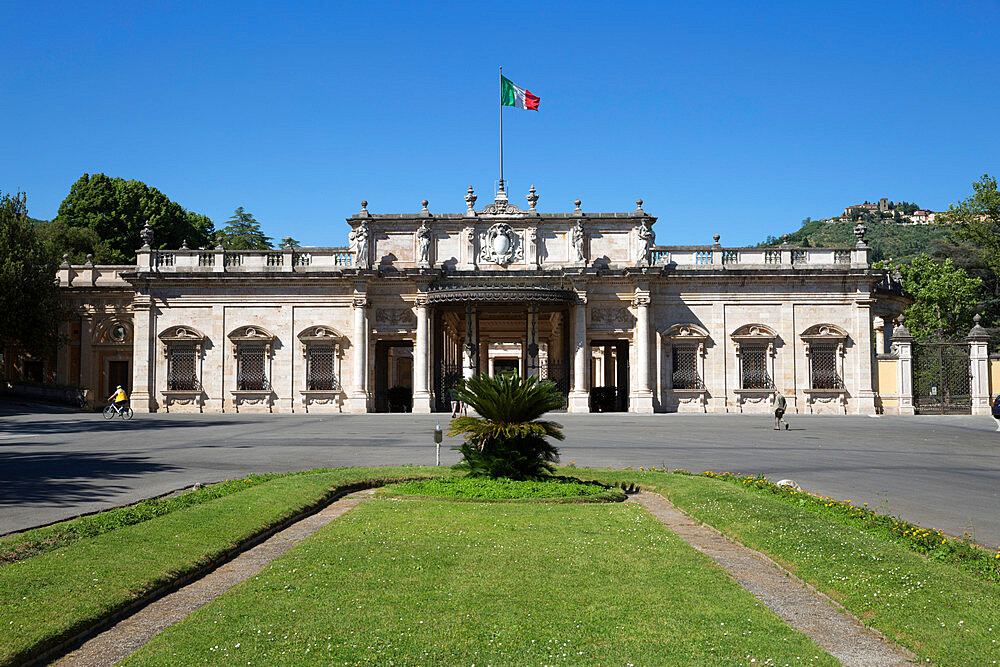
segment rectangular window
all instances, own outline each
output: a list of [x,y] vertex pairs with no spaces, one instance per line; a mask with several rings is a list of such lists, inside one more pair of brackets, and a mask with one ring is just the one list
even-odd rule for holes
[[266,346],[262,343],[239,343],[237,354],[237,389],[244,391],[262,391],[270,388],[266,372]]
[[307,389],[313,391],[339,391],[340,385],[335,370],[335,347],[330,345],[309,345],[306,352],[307,370]]
[[813,389],[843,389],[843,382],[838,372],[837,363],[837,347],[832,344],[813,344],[810,349],[811,371],[811,381]]
[[773,387],[772,379],[770,378],[767,366],[767,345],[763,343],[748,343],[740,346],[742,381],[742,389],[769,389]]
[[674,347],[672,351],[673,366],[672,373],[672,388],[677,389],[701,389],[705,387],[698,371],[697,349],[692,347]]
[[174,391],[190,391],[197,390],[199,386],[197,375],[197,352],[194,347],[173,345],[169,349],[167,359],[167,389]]

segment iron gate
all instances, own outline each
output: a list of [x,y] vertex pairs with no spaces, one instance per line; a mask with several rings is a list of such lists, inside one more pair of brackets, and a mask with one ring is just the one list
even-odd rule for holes
[[914,343],[913,382],[915,410],[918,414],[971,414],[971,379],[969,353],[969,344],[962,342],[937,342]]

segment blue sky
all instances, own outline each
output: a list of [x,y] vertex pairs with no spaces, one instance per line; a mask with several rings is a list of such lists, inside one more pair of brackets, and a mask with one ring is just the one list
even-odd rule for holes
[[520,204],[530,185],[537,186],[541,211],[569,211],[579,196],[585,211],[629,211],[642,196],[646,210],[657,217],[657,243],[705,243],[718,232],[726,245],[748,244],[798,228],[801,218],[834,216],[849,204],[885,196],[939,210],[971,194],[971,183],[985,173],[1000,174],[1000,6],[996,3],[518,3],[315,3],[286,8],[280,3],[83,3],[5,2],[0,7],[4,35],[0,50],[0,191],[25,190],[32,216],[51,219],[74,181],[86,171],[143,180],[190,210],[209,215],[220,227],[238,205],[254,213],[270,236],[290,235],[309,245],[345,245],[347,217],[367,198],[371,212],[416,212],[425,197],[434,212],[459,212],[470,183],[487,203],[498,177],[498,65],[510,79],[541,97],[539,113],[504,109],[505,174],[513,201]]

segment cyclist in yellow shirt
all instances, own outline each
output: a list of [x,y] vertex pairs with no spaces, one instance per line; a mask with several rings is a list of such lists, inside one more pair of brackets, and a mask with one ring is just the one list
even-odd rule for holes
[[121,410],[127,401],[127,396],[121,385],[118,385],[115,392],[113,394],[108,400],[113,401],[116,409]]

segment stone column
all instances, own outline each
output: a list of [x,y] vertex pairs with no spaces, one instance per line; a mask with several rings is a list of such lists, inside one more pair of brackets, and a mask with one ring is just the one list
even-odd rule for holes
[[526,319],[527,323],[525,355],[525,373],[527,377],[533,377],[538,378],[540,374],[539,363],[538,313],[537,306],[533,304],[529,306]]
[[431,409],[430,393],[428,383],[428,360],[430,355],[428,329],[428,310],[426,296],[421,295],[417,297],[415,308],[416,314],[416,336],[414,352],[413,373],[414,381],[412,411],[416,413],[429,413]]
[[637,290],[634,302],[636,309],[636,323],[634,333],[634,343],[636,347],[636,361],[635,384],[632,393],[632,412],[647,414],[653,414],[653,398],[649,383],[649,310],[650,300],[648,292]]
[[578,299],[573,308],[573,351],[573,372],[574,384],[568,398],[568,411],[572,413],[584,413],[590,411],[589,402],[589,389],[588,378],[590,362],[589,355],[590,349],[587,343],[586,314],[586,293],[578,293]]
[[467,379],[477,375],[479,371],[479,350],[477,314],[476,309],[470,305],[466,307],[465,330],[465,334],[462,357],[463,361],[463,377]]
[[364,413],[368,411],[367,373],[367,329],[366,298],[362,296],[355,296],[353,303],[354,315],[354,328],[352,344],[353,350],[353,384],[350,396],[350,411],[356,413]]
[[881,355],[886,353],[885,344],[886,339],[885,334],[885,328],[884,319],[878,315],[873,318],[873,327],[875,339],[875,350],[877,355]]
[[913,399],[913,366],[912,347],[913,337],[904,325],[905,317],[901,315],[899,319],[899,326],[893,328],[892,344],[897,354],[897,379],[899,414],[911,415],[915,414]]
[[[89,388],[88,398],[93,405],[101,405],[106,396],[100,396],[101,388],[98,376],[96,384],[92,368],[93,316],[86,314],[80,318],[80,332],[79,375],[77,381],[80,386]],[[139,316],[138,311],[134,316],[137,324]],[[133,363],[133,373],[135,368]]]
[[[155,410],[155,383],[152,372],[152,363],[155,346],[152,342],[155,328],[155,308],[149,295],[137,294],[133,302],[134,315],[133,383],[130,405],[135,413],[148,413]],[[87,357],[91,356],[88,348]],[[93,391],[98,390],[94,386]]]
[[972,415],[991,415],[990,400],[989,363],[988,349],[989,333],[979,324],[981,316],[977,313],[974,317],[975,323],[966,339],[970,346],[971,410]]

